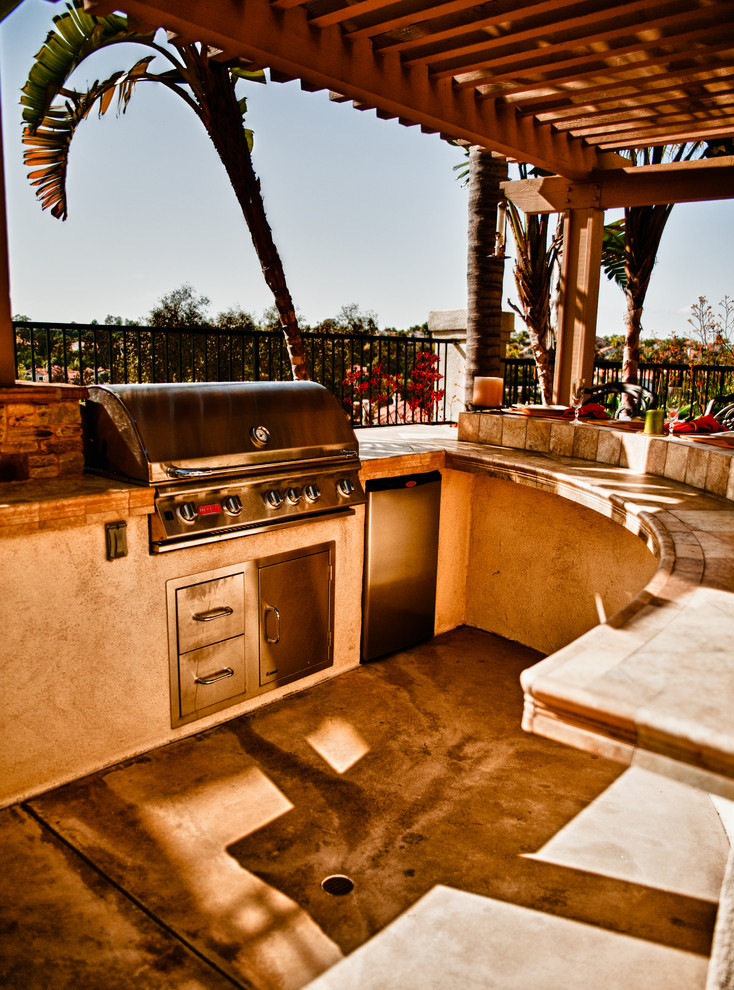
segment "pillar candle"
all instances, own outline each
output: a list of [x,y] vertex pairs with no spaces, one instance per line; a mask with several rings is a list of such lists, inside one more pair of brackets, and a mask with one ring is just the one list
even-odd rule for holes
[[491,377],[475,377],[473,388],[473,396],[472,405],[490,407],[501,407],[503,398],[503,379]]

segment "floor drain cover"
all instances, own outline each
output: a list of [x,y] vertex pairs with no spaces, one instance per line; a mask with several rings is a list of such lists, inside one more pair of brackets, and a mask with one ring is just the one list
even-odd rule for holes
[[351,892],[354,888],[354,883],[348,876],[337,874],[326,877],[321,884],[322,889],[327,893],[336,896],[342,896]]

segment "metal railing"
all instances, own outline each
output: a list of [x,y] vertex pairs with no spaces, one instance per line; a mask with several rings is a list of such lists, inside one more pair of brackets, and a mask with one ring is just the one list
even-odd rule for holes
[[[183,329],[89,324],[66,324],[14,321],[16,377],[24,380],[79,384],[164,382],[290,380],[292,371],[281,331],[244,331],[196,327]],[[355,426],[451,421],[445,379],[450,350],[460,341],[434,341],[429,337],[380,334],[373,335],[303,332],[302,339],[311,378],[328,388],[341,401]]]
[[[220,330],[207,327],[181,328],[26,322],[15,321],[16,378],[73,384],[167,382],[289,380],[292,371],[281,331]],[[351,416],[353,426],[455,422],[457,406],[447,386],[450,353],[463,343],[459,340],[434,340],[429,337],[383,334],[368,335],[303,332],[302,337],[311,378],[331,390]],[[690,410],[701,413],[713,396],[734,392],[734,366],[644,363],[639,364],[639,382],[653,392],[661,406],[670,387],[683,387]],[[504,360],[504,403],[541,402],[534,359],[513,358]],[[593,385],[621,379],[621,361],[597,360],[594,366]],[[434,376],[426,368],[425,354],[429,354]]]
[[[701,414],[714,396],[734,393],[734,366],[641,362],[639,366],[639,384],[645,386],[655,395],[657,406],[663,406],[669,389],[681,387],[684,392],[686,406],[695,414]],[[521,403],[539,403],[541,399],[535,362],[532,358],[505,359],[505,392],[504,399],[506,404]],[[622,361],[597,360],[594,365],[593,384],[602,384],[621,380]]]

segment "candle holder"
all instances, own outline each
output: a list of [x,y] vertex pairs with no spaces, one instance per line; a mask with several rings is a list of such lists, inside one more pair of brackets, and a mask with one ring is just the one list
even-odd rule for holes
[[502,378],[496,377],[474,377],[472,400],[468,405],[473,409],[498,410],[502,408],[504,396],[504,382]]

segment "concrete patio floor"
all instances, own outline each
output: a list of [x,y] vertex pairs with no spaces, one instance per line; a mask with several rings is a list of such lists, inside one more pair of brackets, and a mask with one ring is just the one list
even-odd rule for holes
[[[718,895],[729,845],[709,796],[639,770],[632,770],[522,733],[519,673],[538,658],[537,653],[465,626],[405,652],[354,670],[257,711],[0,812],[0,869],[2,877],[0,984],[7,988],[245,988],[296,990],[314,980],[313,990],[456,987],[551,988],[703,988]],[[352,893],[334,897],[321,888],[322,879],[344,873],[355,883]]]

